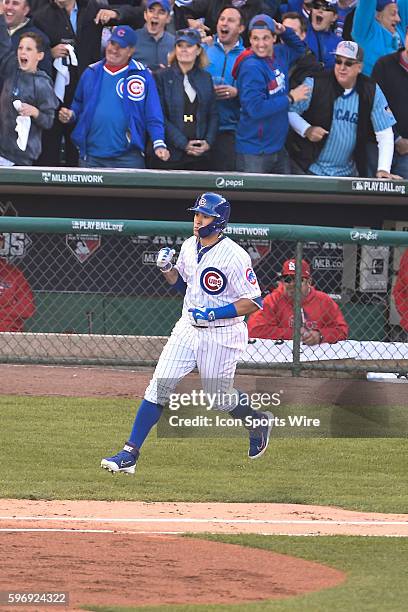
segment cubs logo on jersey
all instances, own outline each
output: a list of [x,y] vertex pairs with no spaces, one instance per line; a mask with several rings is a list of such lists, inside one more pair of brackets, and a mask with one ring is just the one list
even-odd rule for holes
[[[130,100],[135,101],[141,101],[145,98],[146,92],[146,81],[144,77],[140,75],[130,75],[126,80],[126,86],[127,96]],[[116,88],[117,93],[121,99],[123,95],[125,84],[125,79],[123,78],[118,81]]]
[[269,95],[273,95],[285,89],[285,74],[278,69],[274,69],[273,72],[273,77],[269,81],[267,86],[268,88]]
[[227,285],[227,278],[221,271],[216,268],[207,268],[202,271],[200,278],[200,284],[202,288],[207,294],[216,295],[222,293],[225,289]]
[[257,278],[253,269],[251,268],[247,268],[246,271],[246,278],[249,283],[253,285],[256,285],[257,283]]

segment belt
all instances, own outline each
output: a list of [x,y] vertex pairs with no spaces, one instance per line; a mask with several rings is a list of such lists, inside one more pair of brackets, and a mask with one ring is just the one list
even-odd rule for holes
[[229,327],[231,326],[223,325],[210,326],[196,325],[191,325],[195,328],[203,329],[207,329],[222,328]]

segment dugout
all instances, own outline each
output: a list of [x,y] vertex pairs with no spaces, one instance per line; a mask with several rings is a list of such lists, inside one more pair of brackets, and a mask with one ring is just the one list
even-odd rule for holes
[[[0,168],[0,214],[24,217],[67,217],[91,219],[140,219],[188,221],[187,209],[199,192],[214,190],[225,194],[233,204],[232,221],[237,222],[398,229],[408,229],[408,182],[375,179],[326,178],[303,176],[277,176],[257,174],[224,174],[204,172],[197,173],[178,171],[73,169],[69,168]],[[147,294],[136,297],[124,295],[106,295],[96,287],[89,308],[89,296],[77,290],[56,285],[35,290],[37,313],[27,324],[26,331],[41,331],[46,319],[48,331],[54,332],[167,335],[179,314],[179,298],[164,296],[161,300],[161,317],[154,317],[155,298]],[[306,256],[312,259],[314,271],[321,288],[335,295],[345,291],[348,297],[342,305],[346,318],[353,323],[351,334],[354,339],[385,340],[392,309],[375,284],[379,282],[379,257],[371,257],[378,269],[373,269],[372,286],[360,286],[358,261],[339,270],[339,256],[334,245],[329,245],[326,253],[315,252],[310,244]],[[11,256],[29,271],[30,260],[25,260],[24,239],[6,236],[0,244],[0,254]],[[154,266],[153,253],[164,244],[153,239],[150,245],[138,251],[144,271],[149,274]],[[399,259],[383,256],[383,292],[388,294]],[[52,269],[57,256],[42,246],[36,249],[46,261],[47,268]],[[75,317],[68,320],[64,306],[69,290],[75,305]],[[291,253],[283,251],[264,260],[264,270],[275,259],[280,261]],[[151,320],[152,329],[140,328],[140,319]],[[36,250],[30,245],[30,257],[35,257]],[[353,303],[353,296],[358,291],[359,300]],[[67,237],[65,246],[72,249]]]

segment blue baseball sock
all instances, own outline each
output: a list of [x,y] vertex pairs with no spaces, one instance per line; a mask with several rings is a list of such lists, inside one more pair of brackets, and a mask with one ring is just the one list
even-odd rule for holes
[[260,413],[251,408],[251,406],[247,403],[242,401],[240,396],[240,401],[234,409],[228,412],[235,418],[238,418],[242,420],[244,427],[249,430],[254,429],[248,423],[248,419],[246,422],[246,417],[250,417],[252,423],[252,419],[259,419]]
[[135,449],[140,449],[153,426],[158,422],[163,411],[163,407],[157,404],[144,399],[143,400],[136,415],[132,430],[128,441],[137,448]]

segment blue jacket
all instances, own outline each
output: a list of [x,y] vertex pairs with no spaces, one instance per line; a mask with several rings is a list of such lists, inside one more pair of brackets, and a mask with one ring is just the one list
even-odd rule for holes
[[335,61],[335,57],[334,52],[337,46],[343,39],[334,32],[332,31],[315,31],[312,27],[311,23],[309,22],[305,40],[308,47],[312,50],[318,61],[323,63],[326,69],[334,67]]
[[[164,120],[156,85],[153,77],[143,64],[131,59],[127,71],[124,75],[125,82],[137,76],[139,81],[143,83],[143,93],[139,94],[136,99],[129,99],[129,88],[123,88],[126,93],[122,100],[129,120],[129,127],[130,137],[129,150],[134,148],[144,153],[146,142],[146,130],[153,143],[153,148],[165,147],[164,138]],[[71,108],[75,114],[76,126],[72,133],[72,140],[78,146],[81,159],[85,159],[87,152],[87,135],[91,126],[95,108],[98,102],[102,79],[105,59],[89,66],[82,75],[79,81]]]
[[[217,36],[215,36],[213,45],[209,46],[205,45],[204,47],[210,63],[206,69],[212,76],[222,76],[226,85],[236,86],[236,82],[232,75],[232,69],[236,59],[244,49],[243,43],[241,39],[237,42],[236,46],[226,53]],[[237,126],[240,114],[240,105],[239,98],[237,97],[230,100],[217,100],[217,106],[219,114],[219,131],[235,131]]]
[[[359,0],[354,16],[352,34],[353,38],[364,50],[364,56],[363,73],[369,76],[371,75],[374,65],[379,58],[394,52],[401,46],[398,41],[398,36],[393,35],[390,31],[386,30],[376,19],[376,0]],[[406,27],[408,26],[408,0],[398,0],[398,7],[401,21],[396,27],[402,46],[404,45]]]
[[244,154],[270,154],[280,151],[284,146],[288,131],[288,116],[289,100],[287,96],[289,83],[288,72],[290,65],[306,52],[306,45],[297,36],[291,28],[287,28],[282,37],[286,44],[275,44],[273,57],[265,59],[247,51],[242,54],[243,59],[239,58],[234,68],[233,74],[237,74],[237,82],[241,106],[241,114],[237,129],[236,142],[236,152]]
[[[184,132],[184,87],[183,82],[184,76],[176,62],[170,67],[157,72],[155,76],[162,105],[165,121],[166,141],[171,154],[171,160],[178,161],[182,159],[188,140]],[[210,147],[215,143],[218,127],[218,115],[214,90],[211,77],[205,70],[195,66],[187,75],[192,86],[197,93],[198,101],[196,132],[196,139],[206,140]]]

